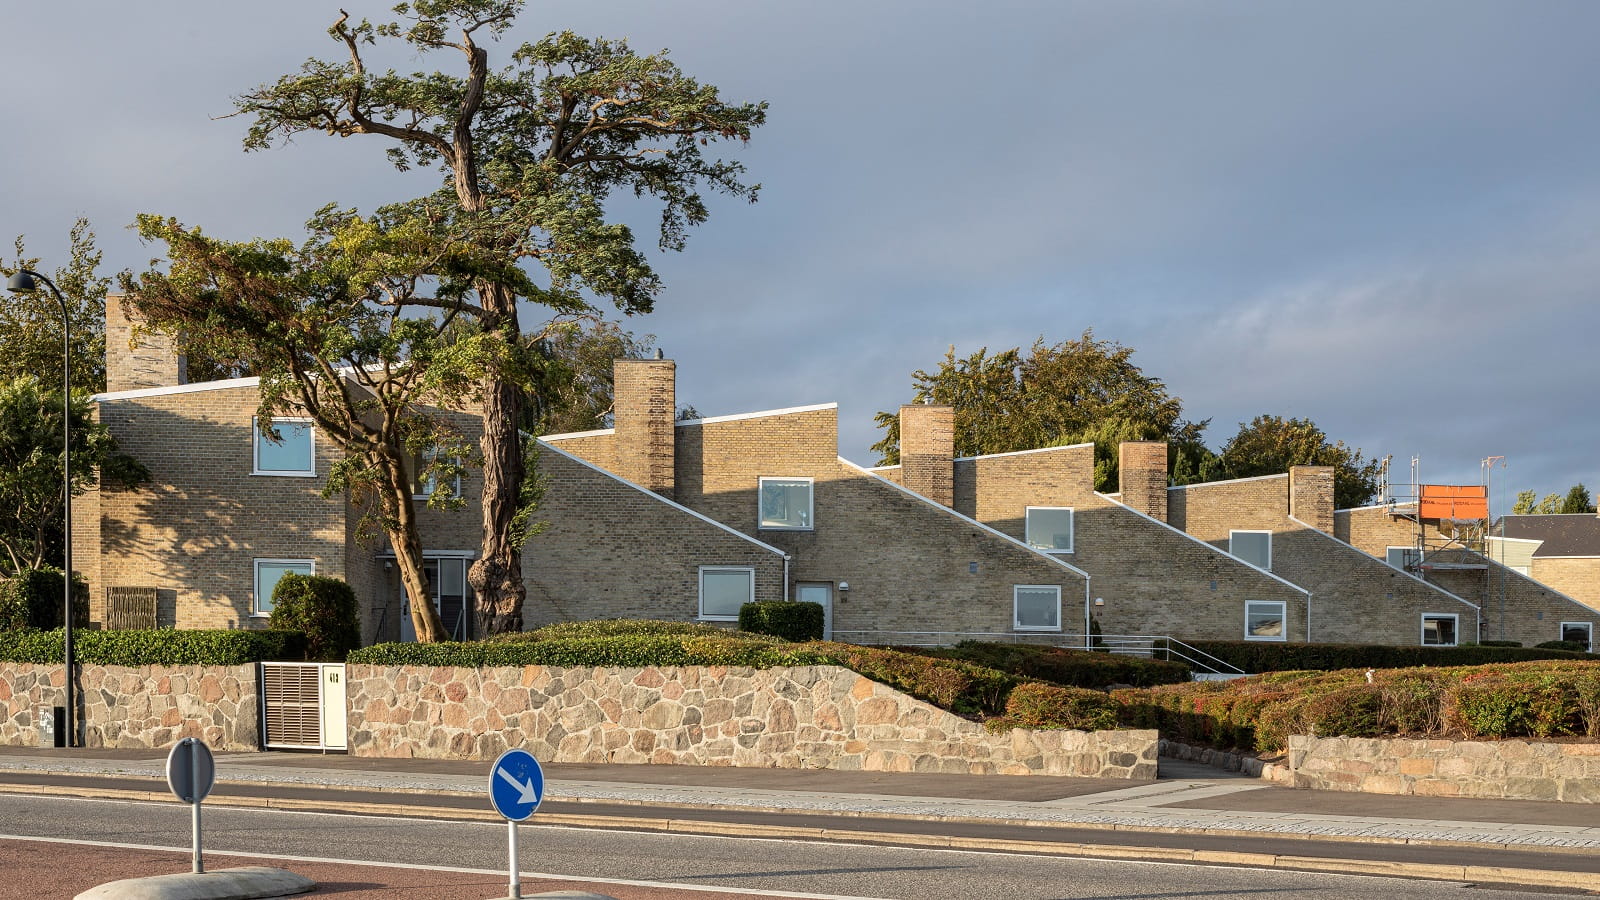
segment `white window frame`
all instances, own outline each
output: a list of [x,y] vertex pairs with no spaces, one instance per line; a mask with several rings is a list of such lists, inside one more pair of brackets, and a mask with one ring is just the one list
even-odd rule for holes
[[1565,636],[1566,630],[1569,626],[1574,627],[1583,627],[1588,633],[1588,637],[1585,642],[1587,646],[1586,652],[1593,652],[1594,647],[1593,634],[1594,630],[1593,623],[1588,621],[1573,621],[1569,622],[1561,622],[1558,634],[1558,639],[1562,640],[1566,640]]
[[737,610],[731,615],[708,615],[705,608],[705,577],[707,572],[742,572],[748,574],[750,586],[750,599],[743,602],[753,602],[755,598],[755,568],[748,566],[711,566],[699,566],[697,576],[699,600],[698,619],[706,621],[738,621],[738,614]]
[[[1062,628],[1061,601],[1061,589],[1059,585],[1014,585],[1013,592],[1013,629],[1017,631],[1038,632],[1061,632]],[[1020,620],[1019,610],[1020,594],[1023,590],[1038,591],[1048,591],[1053,593],[1055,598],[1055,626],[1023,625]]]
[[[1267,556],[1266,565],[1262,569],[1270,572],[1272,567],[1272,543],[1273,531],[1267,530],[1234,529],[1229,532],[1229,554],[1237,556],[1234,550],[1234,536],[1240,534],[1256,534],[1267,535]],[[1247,561],[1247,564],[1256,565]]]
[[[767,531],[785,531],[806,532],[815,530],[815,491],[814,478],[806,477],[765,476],[758,478],[757,508],[757,520],[758,530]],[[808,505],[804,517],[805,525],[769,525],[764,521],[761,506],[765,486],[767,482],[803,483],[808,487],[807,496]]]
[[[427,490],[420,493],[416,492],[417,484],[423,480],[419,477],[424,469],[431,465],[438,451],[434,449],[422,453],[416,456],[413,461],[415,468],[412,479],[413,491],[412,500],[429,500],[437,489],[437,485],[434,477],[430,475],[426,480]],[[454,477],[451,499],[458,499],[462,496],[461,491],[461,476],[458,472]],[[451,456],[453,464],[460,466],[460,457]]]
[[310,445],[309,461],[308,468],[303,470],[262,470],[260,462],[260,452],[261,442],[267,439],[260,426],[259,417],[252,417],[252,475],[276,477],[316,477],[316,427],[312,419],[301,417],[278,417],[273,420],[274,429],[281,423],[305,425]]
[[[1419,625],[1419,642],[1421,646],[1458,646],[1460,642],[1460,623],[1458,614],[1430,613],[1421,613]],[[1455,638],[1453,643],[1428,643],[1426,639],[1427,633],[1426,624],[1430,619],[1435,620],[1449,619],[1453,621]]]
[[[1069,554],[1074,552],[1075,546],[1075,508],[1071,507],[1051,506],[1026,506],[1025,511],[1025,542],[1034,549],[1042,552],[1058,554]],[[1031,514],[1035,511],[1064,511],[1069,513],[1067,534],[1068,538],[1068,546],[1064,548],[1045,547],[1034,542],[1032,534]]]
[[1390,545],[1385,547],[1385,562],[1392,567],[1405,571],[1405,565],[1395,566],[1392,557],[1393,551],[1398,550],[1404,551],[1409,555],[1415,557],[1420,564],[1421,558],[1421,554],[1417,547],[1410,545]]
[[280,566],[297,565],[306,565],[310,570],[308,574],[314,575],[316,571],[316,559],[284,558],[254,558],[253,563],[253,571],[251,609],[250,617],[255,618],[269,618],[272,611],[262,611],[262,604],[263,600],[270,602],[270,596],[263,598],[261,589],[260,576],[260,569],[263,564]]
[[[1249,641],[1286,642],[1288,638],[1287,601],[1247,600],[1245,604],[1244,627],[1243,638]],[[1277,611],[1281,625],[1280,634],[1276,636],[1252,634],[1250,625],[1252,612],[1254,607],[1275,607]]]

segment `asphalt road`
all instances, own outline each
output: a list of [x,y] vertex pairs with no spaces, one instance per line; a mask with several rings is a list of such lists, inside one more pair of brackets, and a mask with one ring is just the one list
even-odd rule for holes
[[[1448,883],[1237,868],[1112,861],[827,843],[560,828],[526,824],[520,828],[523,872],[730,890],[734,892],[781,891],[813,896],[891,898],[898,900],[944,897],[989,900],[1228,898],[1378,898],[1400,900],[1527,898],[1529,893]],[[472,881],[471,891],[504,881],[486,874],[505,871],[505,825],[216,807],[205,809],[205,844],[210,853],[256,853],[325,860],[352,860],[479,870],[479,874],[438,874],[441,884],[455,877]],[[171,804],[0,796],[0,832],[11,839],[25,836],[186,849],[189,839],[188,809]],[[50,897],[27,872],[73,866],[82,875],[94,863],[96,848],[0,842],[0,858],[7,876],[0,879],[0,897]],[[359,879],[339,895],[356,897]],[[294,862],[270,863],[297,870]]]

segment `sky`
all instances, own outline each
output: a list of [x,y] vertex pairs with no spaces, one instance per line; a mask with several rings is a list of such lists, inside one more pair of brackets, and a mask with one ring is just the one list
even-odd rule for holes
[[[1135,349],[1134,362],[1165,383],[1216,448],[1260,413],[1307,418],[1372,458],[1393,455],[1392,480],[1407,483],[1415,456],[1424,482],[1481,484],[1481,459],[1499,455],[1490,503],[1506,512],[1519,489],[1561,493],[1578,481],[1600,490],[1600,352],[1600,103],[1599,4],[1582,0],[1274,2],[835,0],[571,0],[531,4],[490,60],[556,29],[627,40],[639,51],[669,49],[676,64],[733,100],[769,100],[769,120],[748,145],[724,147],[763,187],[757,205],[719,197],[683,252],[651,257],[665,284],[653,313],[623,323],[677,360],[679,400],[709,416],[837,401],[842,456],[872,465],[873,414],[912,400],[911,372],[959,355],[1094,335]],[[234,96],[342,49],[326,35],[340,0],[1,3],[12,37],[0,59],[7,138],[0,173],[0,237],[22,236],[47,270],[64,261],[68,228],[81,215],[95,227],[108,271],[143,270],[157,252],[126,230],[138,212],[160,213],[228,239],[300,235],[310,213],[329,201],[364,209],[433,190],[435,176],[389,169],[382,138],[308,135],[266,152],[243,153],[244,118],[227,118]],[[394,57],[401,70],[458,70],[455,56]],[[341,0],[356,18],[388,19],[388,4]],[[648,234],[647,210],[618,206]]]

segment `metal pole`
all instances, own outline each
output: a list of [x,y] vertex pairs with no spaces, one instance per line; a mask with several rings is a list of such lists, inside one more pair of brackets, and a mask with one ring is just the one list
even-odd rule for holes
[[63,320],[63,503],[64,518],[63,529],[64,551],[63,563],[64,583],[64,663],[66,670],[66,746],[70,748],[78,746],[74,663],[72,580],[72,537],[70,441],[71,383],[70,316],[66,302],[60,293],[48,279],[42,279],[48,284],[61,307]]
[[190,755],[190,772],[193,795],[192,810],[192,819],[193,873],[199,874],[204,873],[201,843],[201,808],[200,755],[194,738],[185,738],[184,742],[189,745]]
[[518,852],[518,834],[516,821],[508,820],[509,873],[508,896],[511,900],[521,900],[522,896],[521,889]]

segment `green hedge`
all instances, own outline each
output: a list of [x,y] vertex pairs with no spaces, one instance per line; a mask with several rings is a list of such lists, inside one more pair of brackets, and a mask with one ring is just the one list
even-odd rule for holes
[[1008,697],[1004,716],[989,719],[984,724],[989,731],[996,732],[1018,727],[1038,729],[1110,730],[1118,727],[1121,708],[1112,698],[1099,691],[1038,683],[1028,683],[1017,686]]
[[745,632],[771,635],[796,642],[821,640],[824,631],[825,611],[821,605],[813,602],[759,601],[741,605],[738,619],[739,629]]
[[[533,631],[496,635],[486,639],[495,642],[530,642],[557,639],[607,637],[626,635],[673,635],[728,636],[736,633],[731,629],[707,623],[674,621],[627,619],[601,619],[550,624]],[[762,640],[773,641],[771,637],[761,636]]]
[[[63,626],[63,586],[61,569],[49,567],[24,571],[11,578],[0,581],[0,632],[27,629],[55,629]],[[73,582],[74,627],[86,627],[89,623],[89,597],[87,584],[82,576],[75,574]]]
[[359,606],[353,589],[341,579],[324,576],[287,573],[277,582],[272,595],[273,608],[269,620],[271,629],[303,632],[306,637],[306,659],[342,662],[350,651],[360,646]]
[[1396,646],[1346,644],[1307,644],[1243,641],[1190,641],[1191,646],[1250,673],[1308,670],[1377,669],[1428,666],[1457,666],[1547,660],[1578,660],[1595,658],[1585,654],[1546,649],[1492,646],[1484,644],[1448,647]]
[[715,635],[693,634],[646,634],[630,633],[593,637],[555,637],[540,639],[446,642],[430,644],[392,643],[374,645],[351,652],[347,661],[361,664],[471,667],[532,665],[634,667],[657,666],[730,665],[758,668],[821,664],[831,661],[804,646],[749,639],[724,632]]
[[938,658],[965,661],[1031,679],[1084,688],[1101,689],[1114,685],[1145,687],[1163,684],[1188,682],[1191,678],[1189,666],[1181,663],[1152,660],[1113,654],[1036,645],[964,641],[953,647],[932,648],[914,647],[898,647],[894,649]]
[[[297,632],[280,631],[155,629],[74,632],[75,661],[82,664],[129,666],[211,665],[240,665],[266,660],[295,660],[305,658],[305,636]],[[64,639],[62,630],[44,631],[0,632],[0,661],[25,663],[60,664],[64,657]]]

